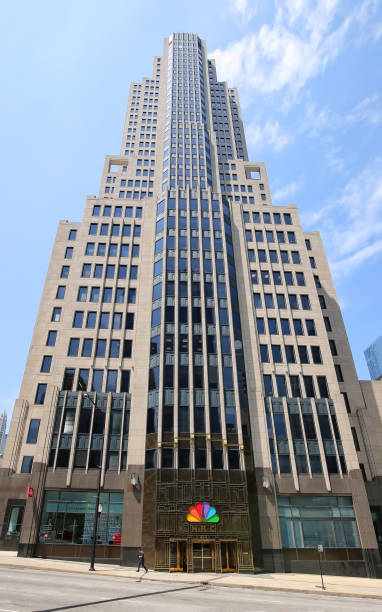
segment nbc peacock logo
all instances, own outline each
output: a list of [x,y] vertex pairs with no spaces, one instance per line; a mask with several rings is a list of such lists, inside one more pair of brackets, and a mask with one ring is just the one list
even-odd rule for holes
[[190,507],[189,512],[187,516],[187,521],[197,523],[215,523],[219,522],[220,518],[216,513],[216,509],[206,502],[202,503],[201,502],[197,502],[194,507]]

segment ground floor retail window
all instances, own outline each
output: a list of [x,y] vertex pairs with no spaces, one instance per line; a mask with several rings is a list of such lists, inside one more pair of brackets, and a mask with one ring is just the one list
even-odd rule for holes
[[24,511],[24,506],[13,506],[10,510],[8,526],[7,525],[6,536],[19,536],[21,529],[23,521]]
[[327,548],[360,548],[360,541],[351,497],[338,497],[287,496],[278,498],[278,508],[283,548],[313,548],[320,544]]
[[[91,544],[93,536],[93,530],[96,496],[96,492],[90,491],[46,491],[44,501],[39,537],[40,542],[48,543],[52,542],[76,544]],[[107,545],[120,545],[123,504],[123,493],[115,492],[101,492],[100,497],[97,543]]]

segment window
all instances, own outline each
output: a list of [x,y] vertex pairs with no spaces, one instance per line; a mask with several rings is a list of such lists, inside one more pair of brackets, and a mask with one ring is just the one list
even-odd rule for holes
[[52,356],[50,355],[44,355],[43,358],[41,367],[40,372],[45,373],[51,372],[50,371],[52,359]]
[[73,229],[72,228],[69,232],[68,240],[76,240],[77,230]]
[[100,292],[100,288],[98,287],[92,287],[91,289],[90,298],[90,302],[98,302],[99,300]]
[[287,395],[286,380],[285,375],[276,375],[276,379],[277,393],[278,397],[284,397]]
[[309,363],[309,358],[307,348],[307,346],[301,345],[299,346],[298,347],[299,357],[300,363],[305,364]]
[[139,257],[139,245],[135,244],[133,244],[132,249],[132,257]]
[[114,312],[113,315],[112,328],[115,329],[121,329],[122,327],[122,313],[118,312]]
[[109,229],[109,224],[103,223],[101,225],[100,231],[100,235],[108,235]]
[[329,317],[325,316],[324,317],[324,321],[325,327],[327,332],[331,332],[332,330],[332,329]]
[[50,330],[48,333],[46,344],[48,346],[55,346],[57,335],[57,331],[53,330]]
[[267,308],[274,308],[274,304],[273,295],[271,294],[264,294],[265,306]]
[[131,358],[132,352],[132,340],[126,339],[128,340],[124,340],[123,349],[123,358]]
[[251,242],[253,241],[252,232],[251,230],[245,230],[245,234],[246,240],[247,242]]
[[296,242],[295,233],[293,232],[287,232],[288,242],[291,244],[295,244]]
[[288,251],[281,250],[280,252],[281,258],[282,263],[289,263],[289,256]]
[[68,352],[68,356],[76,356],[78,355],[79,345],[80,339],[78,338],[71,338],[69,342]]
[[344,400],[347,412],[347,413],[351,413],[351,410],[349,401],[348,396],[346,392],[341,392],[342,395]]
[[124,303],[125,293],[125,289],[123,288],[116,288],[115,298],[115,302],[118,303]]
[[89,338],[85,338],[83,341],[81,357],[91,357],[92,353],[93,341],[93,339]]
[[126,329],[134,329],[134,313],[127,313],[126,316],[126,326],[125,324]]
[[262,307],[262,303],[261,296],[259,293],[254,293],[253,295],[254,301],[254,305],[256,308],[260,308]]
[[287,363],[296,363],[295,354],[294,346],[292,345],[285,345],[285,349],[286,359]]
[[282,283],[281,273],[278,271],[273,271],[273,279],[274,285],[281,285]]
[[115,265],[113,264],[108,264],[106,267],[106,273],[105,277],[108,278],[114,278],[115,272]]
[[293,251],[291,252],[292,258],[292,262],[295,264],[299,264],[301,263],[300,256],[298,251]]
[[284,271],[285,280],[286,284],[290,286],[294,284],[292,272],[288,271],[286,271],[285,273]]
[[311,243],[309,239],[305,239],[305,242],[307,250],[312,250]]
[[98,224],[96,223],[91,223],[89,227],[89,235],[96,235],[97,233],[98,228]]
[[309,257],[309,261],[310,261],[311,268],[315,269],[316,268],[316,264],[315,259],[314,257]]
[[303,376],[305,389],[306,397],[314,397],[315,395],[313,381],[313,377],[311,376]]
[[136,288],[130,288],[128,291],[128,303],[136,303]]
[[110,342],[109,353],[109,357],[112,358],[118,358],[120,353],[120,340],[112,339]]
[[73,255],[73,247],[67,247],[65,251],[65,258],[67,259],[71,259]]
[[321,308],[322,309],[326,309],[326,303],[325,299],[323,295],[319,295],[318,298],[319,296],[319,301]]
[[85,286],[80,286],[78,290],[77,301],[82,302],[86,302],[87,298],[87,294],[88,288]]
[[294,294],[289,294],[288,296],[289,300],[289,304],[291,309],[297,309],[299,308],[297,298],[298,297]]
[[273,391],[272,376],[270,375],[266,375],[266,373],[263,377],[264,387],[266,397],[267,396],[273,396]]
[[319,390],[320,396],[322,398],[327,398],[329,397],[329,393],[328,388],[326,376],[317,376],[317,382]]
[[102,391],[103,377],[103,370],[97,369],[95,369],[93,373],[92,387],[92,391],[100,392]]
[[305,286],[305,280],[304,273],[302,272],[296,272],[296,278],[298,287],[299,286]]
[[94,267],[94,275],[93,273],[94,278],[101,278],[103,273],[103,264],[96,264]]
[[284,294],[276,294],[277,301],[277,305],[279,309],[285,309],[286,307],[286,302]]
[[305,310],[310,310],[311,308],[309,297],[308,295],[301,294],[300,296],[302,308]]
[[90,311],[87,313],[86,324],[86,328],[95,328],[96,320],[96,312],[92,311]]
[[268,346],[265,344],[260,344],[260,354],[262,363],[270,362],[269,361]]
[[315,336],[316,334],[316,330],[314,320],[308,319],[306,319],[305,323],[308,336]]
[[290,378],[291,389],[292,393],[292,397],[301,397],[301,392],[299,376],[297,375],[290,375],[289,380]]
[[133,264],[130,268],[130,279],[135,280],[138,278],[138,266],[134,265]]
[[70,266],[64,265],[63,267],[62,265],[60,277],[63,278],[68,278],[70,269]]
[[287,225],[291,225],[292,223],[291,214],[289,213],[284,213],[284,223]]
[[258,249],[258,256],[259,262],[265,262],[267,261],[266,252],[264,249]]
[[40,419],[31,419],[29,425],[28,433],[27,436],[26,443],[31,444],[35,444],[37,441],[40,423]]
[[343,382],[344,380],[341,366],[339,364],[335,364],[335,369],[338,382]]
[[33,456],[24,456],[22,461],[21,472],[22,473],[31,473],[32,469],[33,460]]
[[302,335],[304,334],[303,330],[302,323],[301,319],[293,319],[293,323],[294,329],[296,335]]
[[119,265],[118,269],[118,273],[117,278],[120,279],[126,279],[127,273],[127,266],[125,265]]
[[46,393],[47,385],[44,383],[40,383],[37,385],[37,389],[34,403],[40,405],[44,404],[44,401]]
[[275,318],[269,318],[268,321],[269,333],[272,335],[277,335],[278,333],[277,322]]
[[278,261],[278,256],[276,251],[274,250],[269,250],[269,255],[271,264],[272,263],[277,263]]
[[102,329],[107,329],[109,326],[109,319],[110,313],[106,312],[101,312],[99,327]]
[[117,256],[117,253],[118,247],[117,243],[110,243],[109,246],[109,253],[108,251],[109,257],[113,257]]
[[83,263],[81,277],[85,278],[89,278],[91,273],[91,264],[87,263],[85,263],[84,265]]
[[264,320],[262,317],[257,317],[259,318],[256,318],[257,329],[258,333],[263,334],[265,333],[265,329]]
[[271,349],[272,347],[272,352],[273,362],[276,363],[282,363],[283,361],[281,349],[281,346],[279,345],[273,345],[272,343]]
[[85,251],[85,255],[91,256],[94,255],[95,244],[92,242],[88,242],[86,245]]
[[314,275],[314,279],[316,288],[321,288],[321,285],[319,277],[316,275]]
[[281,326],[282,334],[285,335],[290,335],[290,324],[289,319],[283,318],[281,318]]
[[269,285],[270,283],[270,275],[269,271],[265,270],[262,270],[261,273],[262,283],[265,285]]
[[358,452],[361,450],[360,447],[357,432],[355,427],[351,427],[352,434],[355,447],[356,451]]
[[51,321],[54,322],[59,322],[61,317],[61,307],[54,307],[52,313]]
[[102,256],[106,255],[106,243],[99,243],[97,247],[97,256]]
[[319,346],[311,346],[311,348],[313,363],[317,364],[321,364],[322,362],[322,358],[320,348]]
[[98,339],[96,345],[96,357],[105,357],[106,347],[106,340],[104,339]]

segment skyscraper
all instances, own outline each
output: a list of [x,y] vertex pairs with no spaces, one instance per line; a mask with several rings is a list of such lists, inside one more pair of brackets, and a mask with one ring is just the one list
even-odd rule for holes
[[[214,61],[208,59],[205,44],[197,35],[184,33],[165,39],[162,57],[155,57],[152,76],[131,85],[120,154],[106,156],[99,196],[88,196],[81,222],[60,221],[19,397],[15,404],[0,483],[6,494],[0,502],[0,516],[4,516],[1,544],[17,547],[19,554],[85,558],[90,555],[97,484],[100,477],[102,508],[97,536],[97,559],[119,559],[123,565],[135,562],[137,546],[144,545],[149,566],[176,571],[253,571],[257,568],[276,571],[317,571],[317,544],[323,544],[327,572],[374,575],[380,559],[367,496],[348,414],[364,404],[321,239],[317,232],[303,233],[296,206],[273,206],[264,163],[249,161],[237,91],[218,81]],[[27,485],[33,498],[24,499]]]
[[379,336],[364,352],[370,375],[372,380],[376,380],[382,378],[382,336]]
[[4,451],[6,439],[6,432],[7,418],[7,414],[4,410],[3,412],[0,416],[0,455],[2,455]]

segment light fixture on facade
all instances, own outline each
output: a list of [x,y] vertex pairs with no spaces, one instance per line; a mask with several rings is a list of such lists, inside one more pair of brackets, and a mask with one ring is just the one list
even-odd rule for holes
[[134,488],[139,484],[139,478],[138,474],[134,473],[132,473],[131,476],[131,483]]

